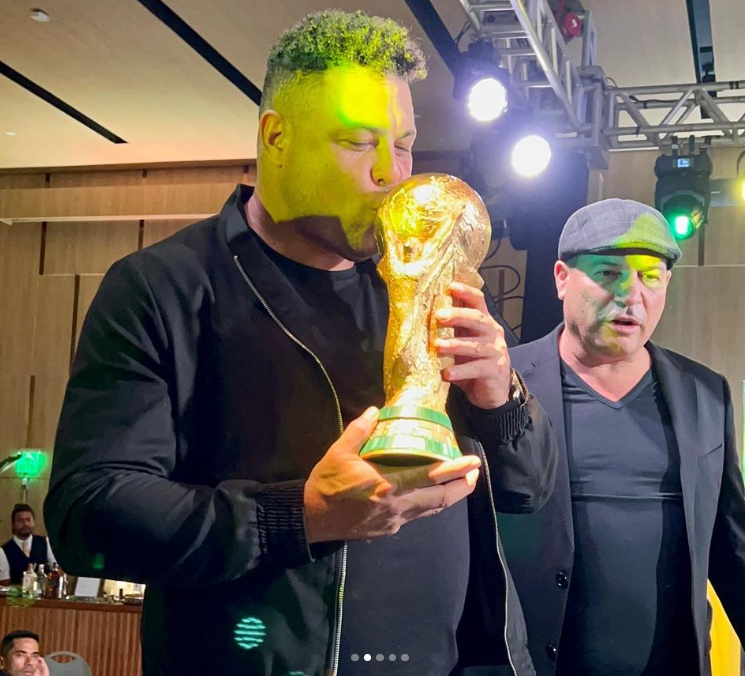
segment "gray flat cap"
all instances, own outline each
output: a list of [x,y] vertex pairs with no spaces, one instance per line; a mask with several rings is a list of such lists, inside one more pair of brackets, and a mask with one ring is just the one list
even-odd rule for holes
[[570,217],[563,229],[559,240],[558,255],[560,260],[567,260],[575,255],[585,253],[594,253],[615,249],[640,249],[650,251],[667,259],[670,267],[680,258],[681,253],[667,221],[659,211],[647,205],[634,201],[613,198],[600,201],[581,208]]

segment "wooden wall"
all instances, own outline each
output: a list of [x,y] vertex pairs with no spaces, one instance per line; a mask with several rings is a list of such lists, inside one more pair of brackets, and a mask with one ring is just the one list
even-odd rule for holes
[[[254,164],[223,165],[208,168],[180,167],[0,174],[0,460],[19,448],[41,448],[47,452],[48,462],[40,477],[29,482],[28,502],[36,509],[38,533],[44,533],[42,502],[47,491],[54,434],[72,358],[84,316],[104,274],[113,261],[165,237],[198,218],[217,212],[237,182],[254,182]],[[22,499],[22,485],[13,468],[0,475],[0,542],[10,536],[9,521],[11,506]]]

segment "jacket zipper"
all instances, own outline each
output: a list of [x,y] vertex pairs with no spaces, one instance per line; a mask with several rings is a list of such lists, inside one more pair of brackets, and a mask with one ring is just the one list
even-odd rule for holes
[[500,546],[500,542],[499,529],[497,515],[491,482],[489,464],[482,444],[477,441],[483,463],[490,504],[492,512],[495,531],[496,545],[497,554],[502,570],[505,582],[504,611],[505,616],[504,635],[504,640],[510,667],[514,676],[517,676],[517,671],[514,665],[508,638],[508,607],[509,579]]
[[[344,429],[343,420],[339,398],[336,390],[327,371],[320,360],[308,347],[289,331],[273,311],[248,276],[240,262],[238,256],[234,255],[233,260],[243,278],[253,293],[272,319],[287,337],[313,358],[322,372],[329,386],[334,398],[339,435],[343,433]],[[336,676],[338,672],[341,633],[342,629],[343,601],[346,577],[347,561],[347,542],[345,541],[342,547],[342,556],[340,578],[337,596],[337,612],[333,636],[332,653],[332,676]]]

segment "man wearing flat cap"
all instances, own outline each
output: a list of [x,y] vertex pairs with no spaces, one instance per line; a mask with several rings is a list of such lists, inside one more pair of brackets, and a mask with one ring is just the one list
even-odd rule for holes
[[727,380],[707,367],[649,342],[665,307],[667,286],[680,251],[663,216],[648,206],[628,200],[610,199],[581,208],[564,226],[554,270],[558,296],[563,302],[564,322],[548,336],[510,351],[512,362],[549,415],[558,439],[560,459],[554,495],[538,513],[524,516],[500,516],[500,531],[525,615],[531,652],[539,676],[697,676],[709,673],[706,582],[710,579],[742,641],[745,636],[745,501],[736,450],[733,408]]

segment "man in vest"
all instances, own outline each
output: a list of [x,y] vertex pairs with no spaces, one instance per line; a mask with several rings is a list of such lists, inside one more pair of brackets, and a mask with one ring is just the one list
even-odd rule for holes
[[34,537],[33,532],[35,526],[34,512],[30,505],[21,503],[14,506],[11,517],[11,528],[13,537],[3,544],[0,550],[0,585],[21,584],[23,573],[28,567],[28,563],[50,566],[54,563],[55,559],[48,541],[46,537],[38,536]]

